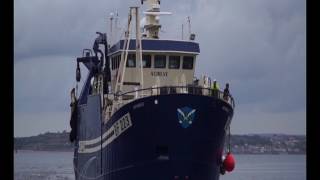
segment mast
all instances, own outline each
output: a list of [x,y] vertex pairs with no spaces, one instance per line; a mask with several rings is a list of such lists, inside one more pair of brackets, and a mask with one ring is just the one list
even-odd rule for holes
[[182,41],[184,37],[184,25],[182,23],[181,36]]
[[115,19],[114,29],[115,29],[114,33],[114,37],[117,38],[118,38],[118,34],[117,33],[119,29],[118,26],[118,17],[119,19],[118,15],[118,11],[116,11],[116,15],[114,19]]
[[143,89],[144,86],[143,85],[144,82],[143,77],[143,70],[142,53],[142,47],[141,38],[140,25],[140,21],[138,7],[133,7],[135,11],[136,23],[136,59],[137,61],[140,60],[140,71],[141,77],[140,81],[141,81],[140,83],[141,87],[139,88]]
[[191,27],[190,16],[187,17],[188,27],[188,34],[190,38],[191,32]]
[[[118,74],[117,81],[116,83],[118,84],[119,82],[119,88],[117,89],[118,86],[116,85],[116,93],[119,91],[117,91],[118,89],[121,93],[122,92],[123,82],[125,74],[127,59],[128,55],[128,51],[130,42],[131,30],[130,30],[132,19],[132,9],[130,8],[129,16],[128,19],[127,30],[125,34],[125,40],[123,48],[124,48],[121,55],[121,61],[119,69],[120,72]],[[120,78],[119,76],[120,74]]]
[[112,42],[113,40],[113,25],[114,13],[110,13],[110,36],[109,34],[110,40],[110,44],[114,43]]
[[142,5],[144,1],[146,1],[148,8],[146,12],[143,13],[146,15],[146,23],[144,27],[144,28],[146,31],[147,38],[158,39],[159,39],[159,31],[161,27],[160,23],[159,22],[160,20],[159,15],[170,15],[173,13],[169,12],[160,12],[160,0],[141,0],[141,3]]
[[[121,55],[121,61],[119,69],[119,72],[116,79],[115,88],[115,94],[122,93],[123,83],[125,75],[128,52],[130,42],[131,30],[132,17],[133,13],[135,13],[136,19],[136,61],[139,57],[140,61],[141,75],[141,85],[143,89],[143,70],[141,45],[141,37],[139,25],[139,20],[138,7],[130,7],[130,9],[128,17],[127,30],[125,33],[125,37],[122,54]],[[115,105],[113,104],[111,112],[111,114],[113,114],[115,110]]]

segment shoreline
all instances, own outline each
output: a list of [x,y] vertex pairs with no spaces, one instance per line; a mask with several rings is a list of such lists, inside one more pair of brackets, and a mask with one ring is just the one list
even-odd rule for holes
[[18,150],[14,150],[14,154],[16,154],[20,152],[75,152],[72,150],[38,150],[24,149],[20,149]]
[[[306,155],[306,153],[232,153],[235,155]],[[57,153],[62,152],[68,152],[72,153],[75,151],[71,150],[35,150],[23,149],[19,149],[21,150],[17,150],[17,153],[14,149],[14,154],[18,154],[20,152],[59,152]]]

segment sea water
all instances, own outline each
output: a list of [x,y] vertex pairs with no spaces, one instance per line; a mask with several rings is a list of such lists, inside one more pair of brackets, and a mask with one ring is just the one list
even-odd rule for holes
[[[233,172],[220,176],[220,180],[306,180],[306,155],[239,155],[235,155],[236,162],[236,166]],[[14,154],[14,180],[74,180],[73,159],[73,152],[58,152],[36,151],[17,151],[19,152]]]
[[60,152],[38,151],[17,151],[19,152],[14,154],[14,179],[17,180],[75,180],[74,174],[73,167],[73,152]]
[[236,165],[234,170],[230,173],[225,174],[220,176],[220,180],[306,180],[306,155],[234,155],[236,161]]

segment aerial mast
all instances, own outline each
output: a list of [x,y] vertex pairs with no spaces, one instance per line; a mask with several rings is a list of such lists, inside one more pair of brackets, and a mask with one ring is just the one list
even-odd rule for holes
[[119,19],[118,15],[118,11],[116,11],[115,23],[114,28],[115,28],[114,35],[115,38],[118,38],[118,34],[117,33],[119,29],[118,28],[118,17]]
[[187,17],[188,27],[188,32],[190,38],[191,32],[191,25],[190,16]]
[[181,38],[183,41],[184,35],[184,25],[182,23],[181,30]]
[[146,35],[147,38],[158,39],[159,37],[159,31],[161,27],[160,23],[159,22],[160,20],[159,15],[169,15],[173,14],[170,12],[160,12],[160,0],[145,0],[141,0],[141,4],[142,4],[146,1],[148,8],[146,12],[143,13],[146,15],[146,24],[144,25],[144,29],[145,29],[147,34]]
[[113,25],[114,13],[110,13],[110,37],[109,35],[110,40],[110,44],[112,44],[113,38],[112,40],[113,36]]
[[142,53],[142,44],[141,40],[140,23],[139,12],[138,7],[134,7],[136,20],[136,59],[139,60],[140,58],[140,72],[141,77],[140,81],[141,89],[143,89],[144,80],[143,79],[143,70]]

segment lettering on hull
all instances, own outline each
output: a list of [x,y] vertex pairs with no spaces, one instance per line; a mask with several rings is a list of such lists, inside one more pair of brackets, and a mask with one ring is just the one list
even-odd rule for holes
[[154,72],[151,72],[151,76],[162,76],[167,77],[168,76],[168,72],[163,72],[158,71]]

